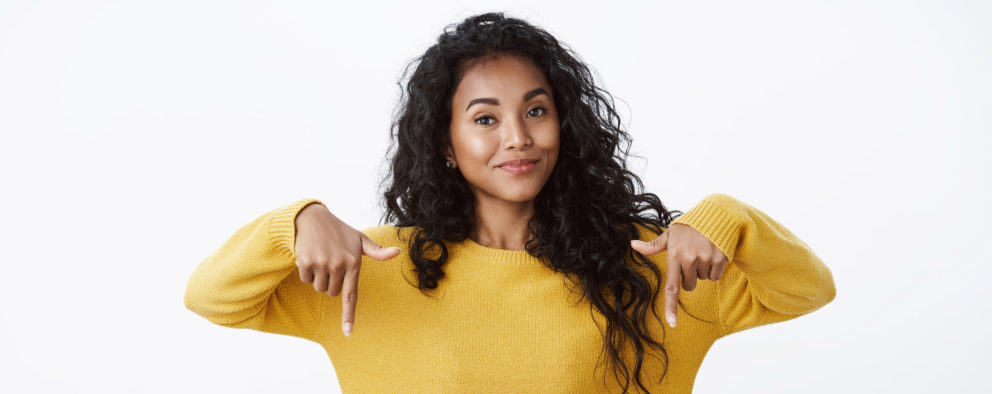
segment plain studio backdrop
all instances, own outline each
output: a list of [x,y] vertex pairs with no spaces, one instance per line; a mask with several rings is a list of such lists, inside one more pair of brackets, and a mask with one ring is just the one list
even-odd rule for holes
[[765,212],[801,237],[833,271],[837,299],[819,310],[791,321],[751,329],[720,339],[708,353],[695,381],[695,393],[872,393],[991,392],[992,381],[980,378],[991,364],[988,242],[992,93],[992,6],[986,1],[665,1],[652,4],[537,2],[436,3],[193,1],[5,1],[0,8],[0,300],[0,393],[339,392],[333,365],[319,345],[299,338],[217,326],[183,307],[184,286],[193,269],[241,226],[264,213],[304,197],[320,198],[337,215],[358,230],[379,224],[378,187],[402,68],[432,44],[445,26],[480,12],[501,11],[543,27],[579,54],[616,101],[632,140],[630,165],[670,209],[686,211],[711,192],[727,193]]

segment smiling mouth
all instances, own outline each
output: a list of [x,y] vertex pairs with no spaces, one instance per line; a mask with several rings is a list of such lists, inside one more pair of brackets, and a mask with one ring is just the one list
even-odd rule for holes
[[512,174],[522,174],[528,172],[535,166],[536,162],[531,162],[525,164],[505,165],[497,167]]

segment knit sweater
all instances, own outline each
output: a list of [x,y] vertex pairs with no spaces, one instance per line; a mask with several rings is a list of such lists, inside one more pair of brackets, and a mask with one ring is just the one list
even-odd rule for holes
[[[308,197],[266,213],[238,229],[229,239],[195,268],[186,286],[184,306],[217,325],[300,337],[321,345],[330,358],[343,393],[400,392],[538,392],[542,393],[621,392],[605,352],[601,355],[606,319],[569,285],[563,273],[556,273],[526,251],[493,249],[467,239],[462,242],[445,242],[449,252],[442,279],[428,297],[419,291],[406,240],[412,228],[381,225],[360,230],[379,245],[404,249],[398,256],[384,262],[363,256],[353,332],[347,338],[341,331],[342,296],[330,297],[301,281],[295,258],[295,217],[307,204],[323,202]],[[644,359],[643,381],[653,393],[690,393],[698,370],[708,350],[717,338],[754,327],[792,319],[820,308],[835,298],[835,286],[830,270],[805,243],[765,213],[726,194],[713,193],[672,222],[692,226],[729,258],[722,277],[716,281],[698,279],[694,291],[681,289],[676,328],[664,324],[664,290],[659,291],[656,310],[659,322],[649,310],[647,327],[666,350],[668,371],[660,383],[666,356],[652,350]],[[648,257],[665,275],[667,251]],[[638,224],[644,242],[660,235]],[[634,359],[632,344],[624,354],[632,372]],[[637,392],[632,379],[629,392]]]

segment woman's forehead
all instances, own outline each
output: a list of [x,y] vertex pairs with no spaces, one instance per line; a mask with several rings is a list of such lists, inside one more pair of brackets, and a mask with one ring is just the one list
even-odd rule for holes
[[501,97],[507,100],[522,100],[524,93],[538,87],[543,87],[550,93],[551,91],[546,79],[541,71],[529,59],[515,55],[502,55],[493,59],[487,58],[475,62],[467,68],[456,90],[454,98],[456,102],[463,102],[481,97]]

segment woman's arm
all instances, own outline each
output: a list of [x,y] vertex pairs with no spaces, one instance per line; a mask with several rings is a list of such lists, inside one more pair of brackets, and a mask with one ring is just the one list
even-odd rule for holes
[[715,193],[706,197],[696,206],[672,222],[689,225],[708,239],[728,257],[729,262],[716,286],[717,301],[721,333],[725,335],[757,326],[788,320],[816,310],[834,299],[836,290],[831,272],[810,247],[786,228],[761,211],[726,194]]
[[295,216],[310,203],[322,203],[315,199],[302,199],[296,202],[266,213],[240,228],[222,245],[197,266],[188,281],[184,298],[186,308],[216,324],[234,328],[244,328],[299,337],[318,342],[318,331],[323,302],[327,297],[301,281],[295,255]]

